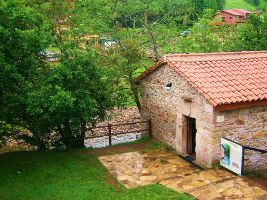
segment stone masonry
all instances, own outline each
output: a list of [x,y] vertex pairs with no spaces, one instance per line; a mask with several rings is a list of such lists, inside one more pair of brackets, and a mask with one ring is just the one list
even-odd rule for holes
[[[141,101],[142,107],[142,118],[145,119],[151,118],[152,122],[152,126],[153,136],[177,151],[181,155],[186,155],[186,134],[183,130],[185,115],[196,119],[196,163],[203,167],[211,167],[219,161],[220,141],[220,137],[228,137],[245,145],[249,145],[266,149],[267,139],[266,135],[267,129],[267,107],[255,107],[247,109],[242,109],[223,112],[216,112],[211,104],[171,68],[166,64],[141,80],[140,84],[143,92]],[[261,168],[266,167],[266,156],[249,152],[246,157],[247,165],[250,169],[255,162],[260,162],[263,164],[257,164],[257,168]],[[170,90],[166,90],[166,85],[170,83],[173,85]]]
[[[261,149],[267,149],[267,106],[248,108],[230,111],[219,113],[218,115],[224,116],[225,119],[224,122],[216,123],[216,131],[219,137],[225,137],[242,144],[248,146]],[[254,151],[246,150],[245,153],[245,169],[252,170],[262,169],[267,170],[267,155],[259,153]]]

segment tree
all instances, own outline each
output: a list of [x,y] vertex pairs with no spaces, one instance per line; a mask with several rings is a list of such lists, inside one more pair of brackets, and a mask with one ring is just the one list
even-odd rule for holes
[[178,48],[184,52],[203,52],[236,51],[249,51],[266,50],[267,44],[267,20],[266,15],[250,15],[248,20],[245,23],[236,25],[237,26],[225,25],[216,26],[208,19],[212,18],[208,15],[210,14],[205,14],[203,19],[196,23],[190,31],[190,33],[188,37],[181,39]]
[[267,17],[266,15],[260,16],[254,15],[250,15],[248,21],[245,23],[237,27],[234,35],[232,39],[227,41],[224,49],[227,51],[249,51],[262,50],[266,50],[267,48]]
[[[110,72],[100,65],[100,57],[90,48],[81,48],[81,43],[78,29],[82,23],[77,26],[71,26],[65,35],[67,37],[62,40],[55,36],[54,39],[61,51],[59,64],[50,66],[46,61],[44,50],[53,43],[51,38],[53,32],[51,26],[55,19],[47,18],[42,14],[45,10],[39,10],[29,5],[29,0],[25,1],[19,0],[11,0],[13,1],[2,2],[0,9],[1,16],[0,23],[0,35],[1,39],[0,50],[0,61],[1,65],[0,72],[1,76],[0,91],[1,96],[0,103],[1,108],[0,119],[1,124],[0,132],[7,132],[9,124],[13,127],[18,126],[30,131],[31,134],[20,135],[21,138],[40,149],[44,149],[55,145],[53,142],[62,144],[67,147],[74,146],[83,146],[83,138],[87,127],[94,126],[95,121],[104,119],[107,111],[120,104],[123,100],[123,94],[117,91],[121,88],[114,83],[114,77],[109,74]],[[67,23],[77,22],[82,19],[77,17],[77,13],[72,10],[69,11],[74,15],[68,15]]]
[[[146,65],[147,60],[145,58],[145,54],[136,41],[132,39],[131,40],[127,39],[123,41],[120,41],[118,45],[114,48],[110,48],[106,53],[106,61],[105,65],[112,68],[112,72],[114,75],[114,77],[118,77],[118,81],[119,85],[124,85],[124,91],[128,91],[129,90],[132,95],[134,101],[140,112],[141,108],[141,107],[139,99],[139,90],[137,85],[135,82],[135,78],[138,73],[138,69],[139,70]],[[112,64],[107,64],[110,63]]]
[[222,51],[222,45],[223,41],[222,37],[224,37],[224,35],[228,35],[229,33],[230,32],[226,33],[226,30],[229,30],[228,27],[220,26],[215,26],[211,24],[211,16],[213,11],[211,10],[206,10],[207,14],[205,14],[203,18],[198,22],[194,24],[193,28],[190,30],[190,34],[186,37],[180,40],[179,48],[182,52],[186,52],[190,53],[195,52],[195,53],[202,52],[215,52]]
[[[40,70],[46,68],[42,53],[41,53],[48,45],[50,37],[49,28],[49,24],[45,16],[41,14],[34,9],[26,5],[24,1],[18,0],[12,0],[8,1],[1,1],[0,6],[0,12],[1,16],[0,21],[0,79],[1,77],[0,84],[0,118],[1,124],[10,124],[13,126],[23,127],[36,133],[35,136],[38,141],[40,133],[31,125],[35,122],[35,119],[30,118],[27,112],[27,94],[32,88],[35,80],[38,76]],[[39,146],[43,146],[41,140]]]
[[[130,0],[126,1],[115,1],[116,3],[115,9],[113,10],[116,27],[114,27],[114,36],[120,40],[125,39],[138,38],[140,46],[146,51],[152,52],[153,60],[158,61],[162,55],[162,50],[166,44],[161,38],[165,37],[167,32],[169,32],[169,30],[173,30],[171,35],[167,35],[176,39],[179,35],[179,30],[185,28],[189,28],[183,26],[190,26],[194,21],[198,19],[198,15],[203,11],[202,6],[200,10],[195,2],[196,1],[188,0],[161,1],[159,0],[138,0],[136,1]],[[126,32],[124,29],[127,30],[127,34],[124,34],[123,37],[118,37],[118,32]],[[170,29],[167,31],[162,31],[164,25],[166,29]],[[161,43],[165,44],[163,47]]]
[[32,117],[41,115],[48,119],[49,123],[54,127],[54,131],[59,135],[59,141],[68,147],[75,146],[82,147],[87,127],[91,127],[94,126],[97,120],[103,120],[106,116],[106,112],[118,104],[120,97],[117,92],[118,88],[113,82],[114,78],[106,72],[103,67],[98,65],[99,57],[93,50],[76,48],[73,46],[65,47],[64,53],[62,56],[61,63],[48,74],[45,81],[41,81],[36,90],[29,94],[29,107],[28,109]]
[[[206,9],[211,9],[214,11],[212,12],[223,9],[226,2],[226,0],[195,0],[196,8],[197,9],[199,14],[200,14]],[[202,17],[201,14],[200,17]]]
[[213,9],[211,10],[216,11],[218,8],[217,0],[203,0],[204,8]]

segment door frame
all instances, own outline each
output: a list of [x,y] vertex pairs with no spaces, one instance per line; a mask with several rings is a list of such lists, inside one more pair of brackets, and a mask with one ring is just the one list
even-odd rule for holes
[[[190,132],[190,118],[195,120],[195,127],[196,125],[196,119],[185,115],[183,115],[182,118],[182,150],[184,155],[190,155],[194,153],[196,153],[196,134],[194,138],[191,130]],[[195,147],[193,151],[193,148],[193,139],[195,139]]]

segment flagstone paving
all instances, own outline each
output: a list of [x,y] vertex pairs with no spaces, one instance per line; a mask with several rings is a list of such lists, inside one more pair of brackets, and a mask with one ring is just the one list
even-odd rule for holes
[[173,153],[163,150],[156,150],[158,151],[144,152],[134,152],[98,157],[101,162],[125,187],[130,188],[156,183],[159,183],[177,191],[190,194],[200,200],[232,200],[236,199],[249,200],[267,200],[267,189],[248,179],[234,175],[226,171],[218,169],[201,170],[193,165],[185,161]]

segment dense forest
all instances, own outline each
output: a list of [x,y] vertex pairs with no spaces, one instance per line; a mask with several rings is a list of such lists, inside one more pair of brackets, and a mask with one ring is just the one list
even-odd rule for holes
[[[223,9],[227,2],[223,0],[82,0],[73,1],[55,0],[5,0],[0,2],[0,11],[1,15],[0,24],[0,79],[0,140],[4,143],[6,138],[11,135],[23,140],[41,149],[57,147],[83,146],[83,138],[88,127],[94,127],[97,121],[105,119],[109,110],[129,105],[136,105],[140,108],[138,86],[135,82],[135,77],[160,58],[167,53],[188,52],[206,52],[256,50],[264,50],[267,46],[266,0],[246,0],[259,11],[257,15],[251,15],[246,23],[235,26],[229,26],[225,25],[217,26],[212,25],[213,16],[218,10]],[[95,45],[95,37],[103,37],[111,39],[115,43],[111,48],[104,48],[100,45]],[[47,51],[52,51],[59,61],[55,63],[47,62]]]

